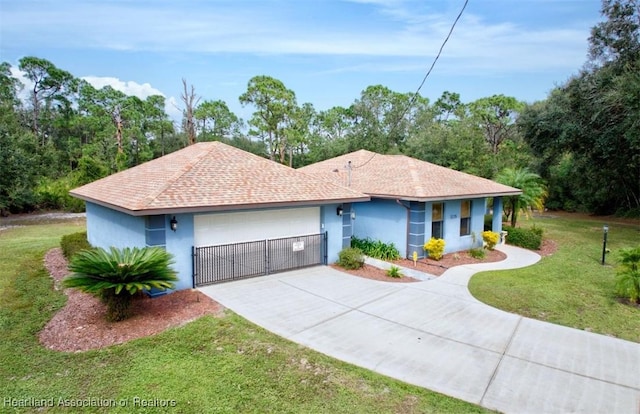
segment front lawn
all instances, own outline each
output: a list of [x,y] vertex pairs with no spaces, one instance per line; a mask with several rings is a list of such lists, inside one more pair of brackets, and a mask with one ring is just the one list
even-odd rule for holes
[[[62,235],[83,230],[80,226],[68,224],[46,224],[0,231],[0,325],[3,336],[0,342],[0,388],[3,398],[1,411],[35,412],[40,410],[34,407],[12,408],[12,404],[45,404],[45,411],[70,412],[65,404],[86,405],[79,412],[128,412],[141,410],[145,412],[244,413],[248,412],[339,413],[486,412],[482,408],[340,362],[283,339],[256,326],[229,311],[223,318],[206,317],[155,336],[100,350],[81,353],[64,353],[47,350],[38,343],[37,334],[51,317],[65,302],[65,295],[52,289],[52,281],[43,267],[43,255],[49,248],[57,246]],[[98,407],[113,404],[117,407]]]
[[[523,227],[529,227],[534,224],[544,229],[544,237],[554,240],[558,246],[558,250],[550,256],[542,258],[541,262],[531,267],[516,270],[483,272],[472,277],[469,286],[471,293],[481,301],[501,309],[532,318],[635,341],[640,343],[640,308],[622,304],[615,295],[615,266],[618,261],[619,248],[634,247],[640,245],[640,227],[637,221],[609,219],[580,215],[558,214],[551,213],[520,222]],[[605,223],[609,226],[608,242],[607,246],[611,251],[606,258],[606,266],[601,265],[603,233],[602,227]]]

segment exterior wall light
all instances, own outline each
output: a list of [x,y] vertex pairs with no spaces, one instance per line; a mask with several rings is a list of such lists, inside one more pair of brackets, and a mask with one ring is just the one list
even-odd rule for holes
[[338,206],[336,212],[338,216],[342,216],[343,214],[343,210],[342,206]]
[[351,210],[351,219],[354,220],[356,219],[356,214],[355,210]]
[[171,230],[175,232],[176,231],[178,226],[178,222],[175,216],[174,215],[170,221],[170,226]]

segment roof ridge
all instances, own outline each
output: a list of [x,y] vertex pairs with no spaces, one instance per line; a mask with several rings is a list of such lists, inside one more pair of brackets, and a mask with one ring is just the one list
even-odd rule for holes
[[[171,177],[165,181],[166,182],[154,192],[144,198],[143,202],[141,203],[141,207],[146,207],[153,203],[162,193],[170,187],[183,176],[189,172],[206,156],[210,154],[216,145],[197,145],[200,144],[204,144],[204,142],[192,144],[195,146],[205,147],[206,151],[202,151],[202,153],[193,158],[193,162],[188,163],[187,165],[183,167]],[[162,157],[156,159],[159,161]],[[213,142],[210,144],[214,144],[217,142]]]
[[407,157],[403,155],[404,157],[408,158],[409,170],[411,178],[413,182],[413,186],[417,194],[422,196],[426,193],[424,184],[423,183],[418,172],[418,166],[416,161],[420,161],[411,157]]

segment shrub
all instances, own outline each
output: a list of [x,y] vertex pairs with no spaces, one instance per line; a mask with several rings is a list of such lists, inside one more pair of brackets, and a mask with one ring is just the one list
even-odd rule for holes
[[339,259],[337,264],[342,267],[349,270],[353,270],[361,268],[364,264],[364,256],[362,251],[358,248],[352,247],[342,249],[339,253]]
[[427,253],[429,257],[435,260],[441,260],[443,256],[445,248],[445,241],[442,239],[437,239],[433,237],[424,245],[424,249]]
[[386,271],[387,276],[395,278],[401,278],[402,276],[402,274],[400,268],[396,266],[392,266]]
[[621,264],[616,271],[616,290],[619,296],[627,298],[632,302],[639,303],[640,305],[640,246],[634,248],[620,249]]
[[486,257],[486,253],[484,249],[480,248],[473,248],[469,250],[469,254],[472,258],[479,259],[483,259]]
[[385,243],[379,240],[375,241],[369,238],[362,239],[352,236],[351,241],[351,246],[360,249],[362,253],[370,257],[382,260],[395,260],[400,259],[400,253],[393,243]]
[[540,227],[537,227],[534,223],[530,229],[533,233],[537,235],[541,238],[543,237],[544,229]]
[[488,249],[493,251],[495,247],[498,243],[501,236],[497,233],[492,231],[484,231],[482,234],[483,241],[485,242]]
[[45,178],[40,181],[35,189],[38,205],[42,209],[59,209],[72,212],[80,212],[84,211],[85,207],[84,201],[70,196],[69,191],[77,186],[70,177],[63,177],[55,180],[49,178]]
[[89,243],[87,239],[87,232],[79,232],[63,236],[61,240],[61,248],[63,253],[65,257],[69,260],[78,252],[82,250],[89,250],[93,247]]
[[507,243],[512,245],[534,250],[539,250],[542,243],[542,228],[526,229],[517,227],[505,226],[502,229],[508,232]]
[[72,274],[63,279],[63,286],[69,288],[76,288],[100,298],[107,306],[107,312],[106,317],[108,321],[119,321],[127,318],[132,295],[140,291],[154,288],[162,290],[172,288],[177,279],[176,272],[169,267],[173,263],[172,255],[161,248],[155,247],[117,249],[113,247],[108,251],[100,248],[91,250],[79,251],[71,260],[69,267]]

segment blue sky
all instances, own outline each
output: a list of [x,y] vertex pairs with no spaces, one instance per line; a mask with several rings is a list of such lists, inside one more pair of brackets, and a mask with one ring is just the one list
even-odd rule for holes
[[[175,1],[153,0],[122,1],[70,0],[0,0],[0,59],[15,66],[22,56],[35,56],[47,59],[76,76],[85,78],[97,86],[109,84],[128,93],[144,97],[157,92],[167,97],[168,112],[178,113],[172,102],[180,107],[181,78],[186,78],[203,100],[223,99],[235,113],[247,120],[253,109],[243,107],[237,102],[253,75],[268,75],[277,78],[296,93],[298,103],[311,102],[318,110],[350,105],[368,85],[381,84],[397,92],[414,92],[422,80],[465,0],[191,0]],[[590,28],[600,20],[600,0],[471,0],[420,94],[434,101],[445,91],[458,92],[464,103],[495,94],[509,95],[528,102],[544,99],[552,88],[579,71],[586,60]]]

